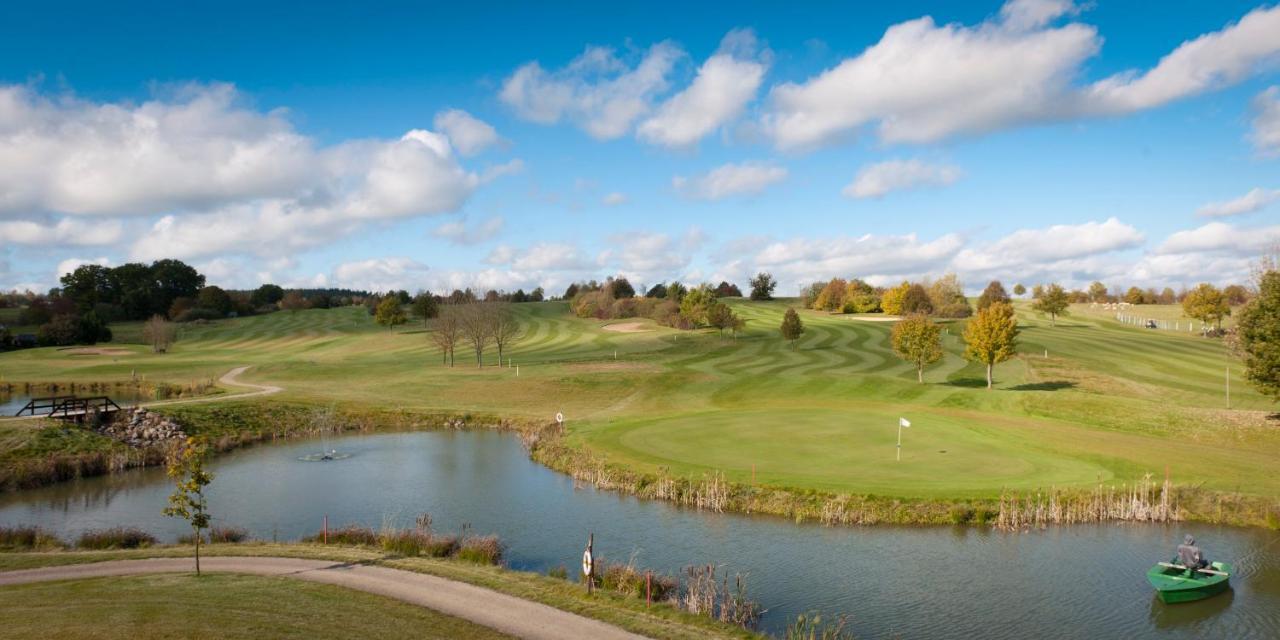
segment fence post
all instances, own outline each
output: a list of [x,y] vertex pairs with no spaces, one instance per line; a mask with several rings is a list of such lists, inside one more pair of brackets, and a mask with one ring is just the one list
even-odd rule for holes
[[327,545],[328,541],[328,517],[326,513],[323,518],[323,544]]

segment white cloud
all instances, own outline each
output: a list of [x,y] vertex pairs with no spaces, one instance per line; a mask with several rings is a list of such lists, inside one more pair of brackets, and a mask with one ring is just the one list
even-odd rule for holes
[[71,258],[65,259],[59,262],[55,270],[55,278],[59,278],[74,271],[81,266],[89,264],[103,266],[109,266],[111,262],[107,257],[92,258],[94,259],[78,258]]
[[1199,208],[1197,214],[1203,217],[1226,217],[1240,215],[1254,212],[1264,208],[1273,202],[1280,198],[1280,190],[1274,190],[1258,188],[1254,188],[1241,197],[1226,201],[1209,203]]
[[568,119],[593,137],[602,140],[618,138],[628,133],[636,121],[650,111],[655,97],[668,88],[668,78],[676,61],[684,55],[683,51],[668,41],[651,46],[634,68],[617,57],[612,49],[601,47],[589,47],[564,68],[549,73],[536,61],[523,65],[504,81],[499,97],[523,119],[543,124],[552,124]]
[[333,270],[332,286],[380,292],[392,290],[407,290],[412,291],[422,287],[426,281],[427,265],[407,257],[388,257],[340,263]]
[[1001,271],[1016,273],[1035,264],[1044,265],[1139,247],[1145,240],[1145,236],[1136,228],[1113,217],[1101,222],[1093,221],[1076,225],[1055,225],[1039,229],[1026,229],[1015,231],[984,247],[964,250],[956,256],[955,267],[963,271],[987,273]]
[[436,227],[431,233],[435,237],[446,239],[456,245],[468,245],[477,244],[491,239],[501,232],[505,224],[505,219],[495,216],[468,227],[466,219],[457,220],[444,223]]
[[915,234],[899,235],[880,235],[868,234],[860,237],[842,236],[815,238],[799,238],[768,243],[751,258],[754,268],[770,271],[779,279],[783,290],[810,282],[838,277],[860,277],[879,285],[895,284],[905,278],[939,272],[964,245],[964,238],[955,234],[948,234],[924,243]]
[[881,197],[893,191],[931,186],[937,187],[950,185],[961,177],[961,172],[958,167],[947,165],[931,165],[918,160],[894,160],[877,163],[863,167],[853,181],[841,191],[845,196],[857,198]]
[[771,90],[772,112],[765,116],[764,127],[780,148],[807,148],[851,135],[864,125],[877,124],[880,137],[889,142],[930,142],[963,132],[979,132],[1041,119],[1062,108],[1062,98],[1082,62],[1097,53],[1101,41],[1093,27],[1073,23],[1056,28],[1028,29],[1025,21],[1015,26],[992,21],[971,27],[953,24],[939,26],[928,16],[891,26],[877,44],[806,81],[778,85]]
[[597,262],[610,268],[610,274],[622,275],[631,280],[633,285],[638,286],[642,283],[673,277],[681,277],[692,261],[693,253],[704,241],[701,231],[693,227],[681,240],[664,233],[634,232],[615,235],[609,239],[609,244],[613,247],[601,253]]
[[606,206],[617,206],[626,203],[628,199],[626,195],[620,192],[612,192],[602,197],[602,203]]
[[506,245],[495,248],[486,259],[487,263],[495,265],[510,265],[513,270],[523,272],[564,271],[573,271],[593,268],[595,264],[584,256],[577,245],[566,243],[554,243],[540,242],[521,251]]
[[1271,156],[1280,155],[1280,86],[1272,86],[1264,91],[1254,98],[1253,105],[1255,116],[1252,122],[1252,128],[1251,139],[1256,149],[1262,154]]
[[501,138],[493,127],[485,122],[460,109],[451,109],[435,114],[434,127],[448,137],[454,148],[464,156],[472,156],[500,142]]
[[748,162],[739,164],[725,164],[705,174],[689,178],[677,176],[672,179],[673,187],[687,197],[706,200],[719,200],[727,197],[756,195],[764,191],[767,187],[785,180],[788,175],[788,169],[773,164]]
[[94,103],[69,97],[50,101],[24,86],[0,86],[0,216],[7,212],[54,211],[75,214],[150,214],[163,210],[204,207],[232,200],[293,194],[316,168],[317,156],[310,139],[295,132],[280,112],[259,113],[238,106],[238,95],[232,86],[220,85],[180,87],[170,99],[156,99],[140,104]]
[[47,246],[54,245],[95,246],[116,244],[123,236],[124,225],[118,220],[88,221],[71,218],[63,218],[52,224],[28,220],[0,220],[0,243],[6,243]]
[[1075,83],[1084,70],[1084,62],[1097,54],[1103,43],[1094,27],[1078,23],[1051,26],[1052,22],[1074,10],[1070,3],[1040,0],[1008,2],[997,18],[972,26],[954,24],[938,25],[928,16],[890,26],[877,44],[806,81],[775,86],[770,93],[772,107],[761,123],[779,148],[809,148],[854,135],[864,126],[875,125],[882,141],[922,143],[1032,123],[1138,111],[1239,82],[1275,58],[1280,49],[1280,7],[1260,8],[1246,15],[1239,22],[1182,44],[1147,72],[1127,71],[1084,86]]
[[654,115],[639,125],[637,135],[643,141],[670,147],[679,147],[691,145],[740,115],[748,102],[754,98],[763,79],[767,67],[766,63],[756,59],[757,44],[754,32],[748,29],[731,31],[722,42],[720,51],[706,60],[698,70],[696,77],[689,86],[666,101]]
[[155,259],[163,257],[195,258],[234,253],[273,256],[283,249],[296,250],[318,246],[354,232],[365,222],[456,211],[480,183],[479,177],[462,169],[453,159],[450,145],[445,137],[426,130],[412,130],[396,141],[361,141],[338,146],[326,154],[325,165],[332,186],[307,198],[262,200],[230,205],[207,213],[162,216],[129,250],[134,259]]
[[1209,252],[1246,257],[1256,257],[1280,244],[1280,225],[1274,226],[1248,228],[1236,226],[1221,222],[1212,222],[1196,228],[1173,233],[1154,251],[1158,255],[1185,254],[1192,253]]
[[1158,106],[1174,100],[1236,83],[1254,73],[1261,65],[1275,61],[1280,48],[1280,6],[1254,9],[1234,24],[1184,43],[1162,58],[1156,66],[1144,73],[1130,72],[1121,73],[1093,84],[1084,96],[1092,108],[1108,112],[1124,113]]

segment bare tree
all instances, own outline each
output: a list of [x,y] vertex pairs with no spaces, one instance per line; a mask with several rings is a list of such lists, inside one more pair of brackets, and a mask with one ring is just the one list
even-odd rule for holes
[[461,330],[458,307],[451,305],[445,305],[439,309],[437,317],[431,321],[432,328],[431,339],[435,345],[441,349],[443,362],[453,367],[455,347],[461,338]]
[[483,352],[492,336],[491,305],[480,303],[471,303],[457,306],[459,313],[459,324],[462,337],[470,343],[475,352],[478,367],[483,367]]
[[152,345],[154,353],[165,353],[170,346],[176,341],[177,332],[175,324],[170,322],[157,313],[144,323],[143,330],[143,337]]
[[490,317],[491,336],[498,351],[498,361],[501,366],[505,348],[517,342],[522,336],[522,329],[514,313],[512,303],[497,303],[488,310]]

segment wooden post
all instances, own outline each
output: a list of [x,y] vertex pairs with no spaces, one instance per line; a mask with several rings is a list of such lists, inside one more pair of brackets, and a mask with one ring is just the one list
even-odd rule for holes
[[328,542],[328,518],[326,513],[323,518],[323,542],[326,546]]
[[652,574],[651,570],[646,570],[646,606],[647,608],[651,606],[651,580]]

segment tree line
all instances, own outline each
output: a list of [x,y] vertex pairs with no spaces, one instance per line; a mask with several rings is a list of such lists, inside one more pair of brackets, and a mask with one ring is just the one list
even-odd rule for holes
[[691,288],[677,281],[656,284],[641,296],[625,277],[611,278],[602,283],[594,281],[572,284],[565,292],[573,295],[569,300],[570,309],[577,317],[598,319],[649,318],[662,325],[687,330],[710,327],[736,336],[744,330],[746,321],[739,316],[721,298],[742,297],[742,292],[734,285],[723,281],[716,286],[706,283]]

